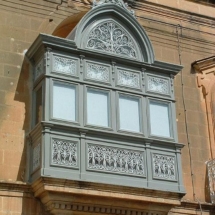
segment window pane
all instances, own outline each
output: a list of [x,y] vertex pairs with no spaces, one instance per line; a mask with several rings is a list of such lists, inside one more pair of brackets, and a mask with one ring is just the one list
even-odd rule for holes
[[150,101],[150,114],[151,134],[161,136],[170,137],[170,132],[169,115],[169,105],[165,103],[159,102]]
[[54,83],[53,90],[53,117],[57,118],[71,121],[75,121],[76,119],[76,90],[75,86],[67,85],[59,83]]
[[36,110],[35,117],[35,124],[36,124],[42,120],[42,87],[41,87],[37,90],[36,95],[36,108],[35,112]]
[[139,99],[133,98],[126,96],[120,96],[119,101],[119,107],[120,125],[120,129],[132,131],[139,132],[140,130],[140,124],[139,105]]
[[108,93],[94,90],[90,89],[88,89],[87,94],[87,122],[90,124],[102,126],[109,126],[109,113],[108,115],[109,110],[108,97]]

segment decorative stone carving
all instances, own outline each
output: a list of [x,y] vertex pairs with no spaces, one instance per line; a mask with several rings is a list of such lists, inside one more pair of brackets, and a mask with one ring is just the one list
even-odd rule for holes
[[109,82],[110,81],[108,68],[104,66],[96,64],[88,63],[87,66],[86,77],[90,79],[106,82]]
[[35,80],[41,76],[44,72],[43,63],[43,59],[41,60],[40,61],[36,66],[35,68],[34,79]]
[[32,171],[35,171],[40,165],[40,143],[36,145],[33,149],[33,162]]
[[77,152],[77,143],[72,142],[70,141],[55,139],[53,139],[52,144],[52,164],[59,165],[61,165],[69,167],[77,167],[78,163]]
[[54,72],[65,73],[72,75],[76,75],[76,61],[72,59],[67,58],[58,56],[54,56],[53,59],[54,63],[53,61],[53,70]]
[[215,159],[208,161],[207,164],[208,175],[209,185],[210,196],[211,198],[211,203],[215,204]]
[[118,70],[118,84],[121,85],[127,86],[129,87],[140,88],[140,81],[139,74],[132,72],[122,70]]
[[176,180],[175,163],[175,157],[171,156],[164,155],[158,154],[153,154],[152,156],[153,170],[153,174],[155,178],[157,178],[169,180]]
[[130,10],[129,11],[128,6],[126,2],[125,4],[123,0],[98,0],[100,1],[93,0],[93,8],[95,7],[106,3],[107,4],[114,4],[118,6],[123,8],[124,9],[132,15],[135,16],[134,10]]
[[144,166],[144,152],[127,149],[117,148],[98,145],[88,144],[88,169],[91,169],[101,171],[106,171],[114,173],[120,173],[134,175],[139,176],[143,176],[145,167]]
[[153,212],[155,211],[150,212],[146,210],[138,210],[129,208],[117,207],[110,207],[98,205],[94,206],[94,205],[87,204],[73,203],[75,204],[68,203],[64,203],[61,201],[57,202],[55,202],[53,203],[48,205],[46,209],[49,211],[56,209],[73,213],[76,211],[79,212],[87,212],[92,214],[93,213],[107,214],[130,215],[163,215],[166,213],[162,212]]
[[169,94],[169,83],[167,79],[160,78],[158,77],[148,76],[148,90],[151,91],[152,91],[164,94]]
[[124,29],[124,28],[114,21],[106,21],[99,24],[92,29],[89,34],[87,41],[87,48],[93,49],[105,52],[112,54],[120,55],[135,59],[137,58],[137,48],[136,50],[135,42],[131,36]]

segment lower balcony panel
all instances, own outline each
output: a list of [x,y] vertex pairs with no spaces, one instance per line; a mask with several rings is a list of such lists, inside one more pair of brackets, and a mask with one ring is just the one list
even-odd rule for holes
[[31,181],[33,182],[41,177],[47,177],[73,180],[108,184],[151,189],[175,192],[181,193],[185,193],[182,181],[180,150],[174,146],[172,147],[140,141],[132,142],[129,140],[106,139],[102,140],[92,136],[84,136],[84,138],[70,135],[66,136],[46,133],[41,138],[33,144],[31,153],[33,158],[31,172]]

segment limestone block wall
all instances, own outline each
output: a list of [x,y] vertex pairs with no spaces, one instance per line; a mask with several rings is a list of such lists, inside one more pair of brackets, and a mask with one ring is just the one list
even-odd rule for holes
[[[75,17],[80,13],[90,9],[89,1],[49,1],[41,0],[11,1],[0,1],[0,185],[0,214],[44,214],[41,204],[36,200],[28,189],[27,181],[28,171],[28,157],[27,153],[28,142],[25,138],[30,130],[31,110],[31,77],[27,60],[24,56],[26,51],[35,39],[39,33],[52,34],[59,24],[69,16]],[[208,214],[211,209],[209,202],[206,167],[205,162],[210,159],[215,152],[215,146],[211,145],[208,132],[209,128],[206,111],[205,101],[201,90],[197,85],[196,74],[191,65],[193,61],[215,55],[215,23],[214,18],[215,8],[184,0],[173,1],[165,0],[136,1],[133,5],[138,20],[147,32],[154,48],[156,59],[176,64],[182,64],[184,68],[175,79],[175,88],[177,119],[179,141],[185,145],[182,151],[182,158],[183,178],[187,194],[182,199],[182,209],[189,201],[192,212],[200,209],[199,202],[204,206],[205,213]],[[177,209],[173,209],[173,214],[188,214]],[[17,183],[21,183],[18,190]],[[68,27],[64,25],[64,30]]]

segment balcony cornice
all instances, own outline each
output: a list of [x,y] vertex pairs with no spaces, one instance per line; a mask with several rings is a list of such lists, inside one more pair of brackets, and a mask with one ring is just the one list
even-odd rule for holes
[[143,214],[149,211],[153,211],[160,215],[166,214],[172,207],[179,206],[181,204],[180,200],[184,194],[180,193],[165,191],[160,191],[149,189],[137,188],[122,186],[101,184],[97,183],[85,182],[61,179],[42,177],[32,184],[32,187],[35,197],[39,198],[46,208],[51,214],[68,214],[72,212],[74,214],[82,212],[94,214],[92,213],[108,214],[112,213],[119,214]]

